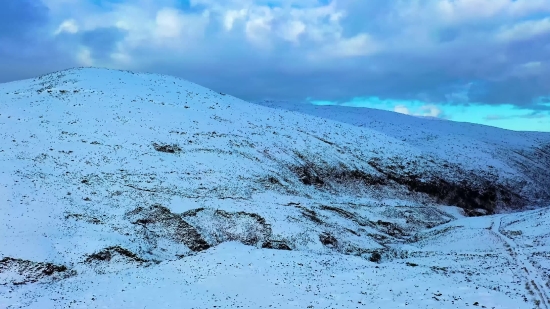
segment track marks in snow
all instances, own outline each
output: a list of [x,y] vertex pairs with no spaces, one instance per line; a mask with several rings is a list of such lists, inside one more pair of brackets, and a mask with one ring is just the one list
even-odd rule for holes
[[504,235],[501,231],[502,217],[495,218],[491,226],[491,231],[495,233],[504,243],[507,250],[518,266],[521,270],[521,275],[525,281],[525,286],[529,293],[535,297],[535,303],[537,307],[546,309],[550,308],[550,298],[549,300],[550,291],[546,286],[543,280],[540,278],[539,273],[535,267],[528,259],[524,253],[522,247],[517,244],[514,240]]

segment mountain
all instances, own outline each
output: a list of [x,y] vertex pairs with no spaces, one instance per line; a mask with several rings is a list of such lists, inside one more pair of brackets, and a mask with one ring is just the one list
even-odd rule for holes
[[518,132],[470,123],[462,123],[427,117],[413,117],[397,113],[367,108],[358,108],[342,106],[317,106],[310,104],[280,101],[267,100],[256,103],[264,106],[298,112],[373,130],[404,142],[435,158],[440,165],[450,164],[478,175],[487,171],[492,175],[484,179],[506,187],[516,195],[522,196],[518,201],[501,203],[500,212],[507,208],[520,208],[527,205],[546,205],[550,194],[550,134],[541,132]]
[[353,110],[252,104],[174,77],[100,69],[82,68],[53,73],[33,79],[0,85],[0,251],[0,308],[301,308],[366,307],[463,308],[475,306],[490,308],[548,308],[550,258],[550,134],[513,132],[482,126],[426,119],[372,110]]

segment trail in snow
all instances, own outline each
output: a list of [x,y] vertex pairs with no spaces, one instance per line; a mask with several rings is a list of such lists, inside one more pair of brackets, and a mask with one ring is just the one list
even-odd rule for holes
[[501,233],[501,229],[502,217],[497,217],[493,222],[491,229],[494,233],[504,241],[506,248],[521,270],[525,281],[526,287],[530,293],[532,293],[535,298],[539,308],[550,308],[550,302],[549,298],[550,292],[546,287],[543,280],[541,279],[537,270],[529,261],[522,249],[514,240]]

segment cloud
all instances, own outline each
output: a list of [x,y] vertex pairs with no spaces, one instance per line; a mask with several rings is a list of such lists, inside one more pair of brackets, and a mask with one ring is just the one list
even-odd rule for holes
[[[0,68],[6,68],[12,59],[27,51],[28,57],[18,65],[30,67],[36,63],[37,71],[25,69],[18,74],[6,72],[0,79],[17,78],[23,74],[36,75],[40,69],[59,66],[94,65],[177,75],[208,87],[250,100],[267,98],[300,100],[308,97],[342,103],[356,97],[377,97],[395,100],[421,100],[424,106],[440,106],[444,104],[508,104],[534,110],[548,109],[540,100],[550,94],[550,0],[431,0],[397,1],[377,0],[363,1],[307,0],[82,0],[6,0],[0,2],[0,50],[9,60],[0,60]],[[435,108],[412,112],[442,118]]]
[[21,39],[21,36],[26,37],[29,33],[46,22],[48,18],[48,9],[40,1],[28,0],[4,0],[1,5],[0,16],[0,38],[3,40],[14,40]]
[[325,48],[325,52],[327,56],[340,57],[344,57],[367,56],[379,52],[382,48],[379,43],[375,42],[369,35],[365,34],[359,34],[353,37],[340,40],[333,45],[327,46]]
[[0,82],[30,77],[75,65],[69,56],[60,51],[56,43],[50,40],[48,30],[52,23],[49,9],[40,0],[2,0],[0,4]]
[[442,112],[437,106],[433,105],[426,105],[421,107],[421,115],[427,117],[440,117],[442,113]]
[[410,112],[408,108],[404,105],[396,105],[394,109],[395,112],[403,114],[410,115]]
[[48,20],[48,9],[39,2],[28,0],[5,0],[0,5],[0,56],[5,57],[19,57],[28,52],[40,41],[34,35],[35,31],[38,31],[42,25],[46,24]]
[[79,28],[75,20],[71,19],[62,22],[54,33],[54,35],[58,35],[63,33],[67,33],[74,34],[78,32]]
[[524,21],[514,24],[510,26],[506,26],[499,30],[495,38],[506,43],[509,42],[524,40],[528,40],[538,36],[543,36],[550,33],[550,17],[549,17],[538,20],[530,20]]
[[90,53],[90,57],[96,59],[101,60],[105,60],[109,58],[112,53],[116,51],[117,44],[124,39],[125,35],[125,31],[119,28],[115,27],[108,27],[104,28],[99,28],[83,32],[81,36],[81,41],[82,43]]
[[532,112],[525,114],[504,115],[492,114],[491,114],[484,117],[484,120],[489,121],[501,120],[516,119],[545,119],[550,118],[550,113],[545,112],[535,111],[536,112]]
[[409,110],[411,109],[405,105],[401,104],[400,105],[396,105],[393,110],[394,111],[398,113],[422,117],[445,118],[446,118],[440,108],[434,105],[425,105],[421,106],[413,111]]
[[506,128],[510,129],[521,130],[550,132],[550,111],[521,111],[516,109],[513,113],[499,112],[490,114],[483,117],[483,121],[487,124]]

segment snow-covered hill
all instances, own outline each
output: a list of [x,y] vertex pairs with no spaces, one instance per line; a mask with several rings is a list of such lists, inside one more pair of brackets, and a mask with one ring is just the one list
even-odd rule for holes
[[415,117],[392,112],[367,108],[358,108],[342,106],[318,106],[310,104],[283,101],[265,100],[256,103],[264,106],[298,112],[374,130],[407,143],[435,157],[461,166],[466,169],[495,171],[502,177],[508,173],[526,176],[525,181],[532,182],[539,188],[540,192],[534,194],[534,200],[548,201],[550,178],[550,134],[541,132],[518,132],[470,123],[462,123],[427,117]]
[[394,114],[371,114],[370,119],[358,115],[315,113],[313,108],[304,112],[319,116],[255,105],[173,77],[98,69],[74,69],[27,80],[0,85],[0,249],[0,308],[168,308],[175,306],[190,308],[300,308],[367,307],[462,308],[479,305],[488,308],[548,308],[549,275],[549,208],[470,219],[466,216],[550,206],[550,134],[518,133],[479,126],[435,121]]

